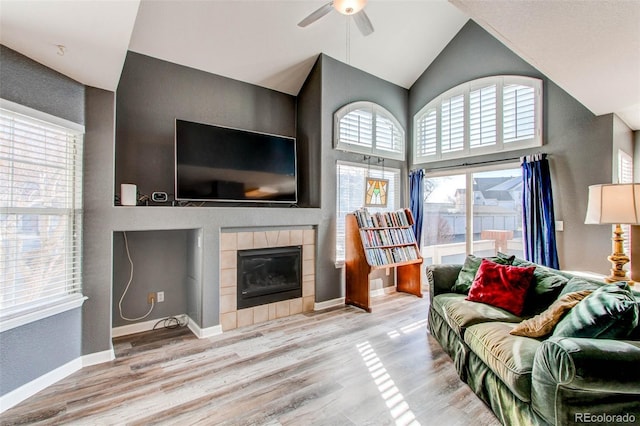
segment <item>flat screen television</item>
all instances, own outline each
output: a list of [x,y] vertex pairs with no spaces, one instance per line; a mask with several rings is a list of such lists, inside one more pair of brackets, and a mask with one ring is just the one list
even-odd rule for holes
[[296,142],[294,138],[255,132],[199,123],[176,119],[175,128],[175,200],[204,201],[291,203],[297,203],[296,160]]

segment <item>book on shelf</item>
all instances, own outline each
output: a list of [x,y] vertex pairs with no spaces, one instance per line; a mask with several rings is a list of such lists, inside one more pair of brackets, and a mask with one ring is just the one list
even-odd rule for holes
[[370,213],[365,207],[354,212],[357,221],[360,228],[380,228],[403,227],[407,227],[411,225],[404,209],[390,212],[382,212]]
[[405,262],[418,259],[417,251],[415,246],[396,246],[398,247],[380,248],[365,248],[365,255],[370,265],[375,266],[382,266],[390,264]]

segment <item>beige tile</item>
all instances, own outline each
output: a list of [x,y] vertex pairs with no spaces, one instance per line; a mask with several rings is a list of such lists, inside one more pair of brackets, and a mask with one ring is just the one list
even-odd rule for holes
[[237,269],[233,269],[222,269],[220,272],[220,287],[237,287]]
[[302,285],[302,293],[303,297],[310,296],[314,296],[315,294],[315,278],[313,275],[309,275],[304,277]]
[[302,245],[303,243],[303,230],[291,230],[290,233],[290,244],[293,245]]
[[227,313],[238,310],[237,309],[237,303],[236,298],[237,298],[235,294],[231,294],[233,295],[221,295],[220,298],[220,312],[223,313]]
[[220,294],[221,296],[226,295],[232,295],[236,296],[237,288],[236,286],[233,286],[229,287],[221,287],[220,290]]
[[303,263],[303,268],[302,270],[303,276],[312,275],[314,275],[315,271],[315,261],[311,260],[304,260]]
[[237,234],[237,249],[239,250],[252,249],[254,244],[253,239],[253,232],[241,232]]
[[261,305],[253,308],[254,310],[254,324],[265,322],[269,320],[269,305]]
[[229,313],[225,313],[220,315],[220,324],[222,328],[223,331],[225,331],[237,328],[237,319],[236,312],[233,312]]
[[220,236],[220,250],[236,250],[237,248],[237,233],[221,233]]
[[237,327],[241,327],[248,326],[254,324],[254,312],[253,308],[249,308],[247,309],[242,309],[237,312]]
[[276,245],[280,247],[288,246],[291,245],[290,240],[290,231],[286,230],[283,230],[279,231],[277,240]]
[[304,230],[303,237],[303,244],[314,244],[315,242],[315,230],[311,229],[307,229],[309,230]]
[[220,252],[220,269],[231,269],[237,267],[237,250],[226,250]]
[[284,300],[286,301],[275,302],[276,308],[276,318],[281,318],[286,317],[290,315],[289,300]]
[[303,312],[309,312],[314,311],[315,301],[315,297],[313,296],[309,296],[307,297],[303,297]]
[[273,247],[277,246],[278,237],[279,231],[266,231],[265,233],[266,235],[268,247]]
[[254,242],[253,243],[253,248],[264,248],[268,247],[268,244],[265,232],[254,232],[253,235]]
[[314,260],[315,258],[315,245],[311,244],[306,244],[304,245],[303,246],[303,260]]
[[267,304],[269,312],[268,314],[269,320],[277,319],[276,318],[276,304],[274,303],[272,303],[268,305]]
[[295,298],[297,299],[293,299],[289,300],[289,314],[292,315],[298,314],[302,312],[303,304],[302,298]]

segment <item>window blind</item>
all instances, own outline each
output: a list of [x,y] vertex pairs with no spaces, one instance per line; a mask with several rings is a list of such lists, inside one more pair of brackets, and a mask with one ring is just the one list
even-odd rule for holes
[[400,172],[396,169],[384,169],[365,166],[342,163],[337,163],[337,212],[336,235],[336,261],[344,261],[345,255],[345,221],[346,215],[364,206],[365,198],[365,179],[367,176],[376,178],[387,179],[389,183],[387,203],[387,207],[383,208],[368,208],[371,212],[395,210],[399,203],[399,193],[395,192],[399,186]]
[[464,149],[464,95],[458,95],[443,101],[441,107],[441,149],[443,153],[458,151]]
[[504,86],[503,95],[503,121],[504,143],[509,143],[525,139],[529,139],[535,137],[535,88],[517,84],[509,84]]
[[470,145],[472,148],[481,146],[494,145],[497,141],[497,120],[496,85],[491,85],[470,92],[469,101],[469,115]]
[[343,106],[334,115],[335,148],[347,151],[400,160],[405,160],[405,142],[404,132],[395,118],[387,111],[379,105],[366,101],[360,101]]
[[493,76],[466,82],[447,91],[430,102],[414,115],[414,129],[413,158],[414,164],[449,159],[534,147],[542,145],[542,80],[533,78],[520,76]]
[[0,316],[50,302],[67,295],[81,292],[82,168],[82,133],[10,111],[6,109],[0,109],[0,186],[4,189],[0,194],[0,228],[1,232],[0,257]]

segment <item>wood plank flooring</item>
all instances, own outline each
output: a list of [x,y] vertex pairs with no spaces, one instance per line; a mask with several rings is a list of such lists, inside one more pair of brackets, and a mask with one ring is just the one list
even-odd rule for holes
[[451,361],[426,330],[428,296],[421,299],[401,292],[375,298],[371,315],[355,307],[343,307],[289,317],[231,331],[209,339],[197,339],[187,328],[158,330],[114,339],[116,360],[81,370],[0,415],[0,424],[143,425],[395,425],[499,425],[498,421],[488,409],[457,376]]

